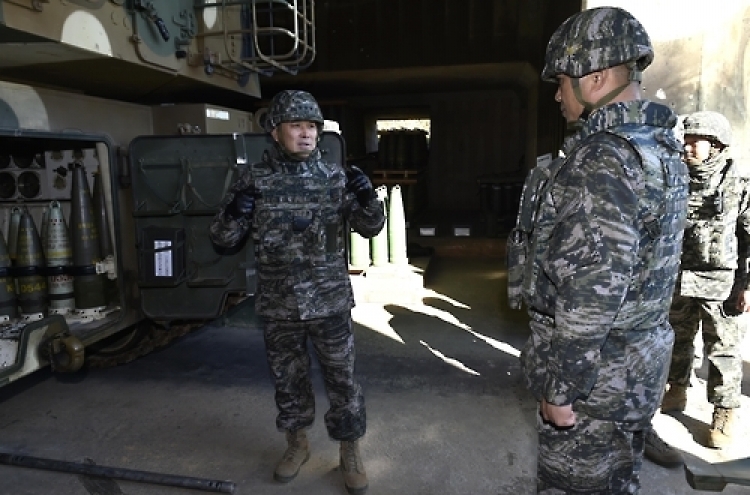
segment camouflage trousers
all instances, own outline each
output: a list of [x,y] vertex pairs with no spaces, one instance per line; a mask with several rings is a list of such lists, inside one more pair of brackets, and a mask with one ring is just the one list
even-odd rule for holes
[[689,387],[695,352],[694,341],[698,331],[702,331],[705,355],[709,362],[707,389],[708,402],[726,408],[736,408],[740,406],[742,371],[741,345],[745,332],[745,322],[737,315],[741,314],[734,306],[736,295],[725,302],[682,296],[675,293],[670,311],[670,322],[675,332],[675,340],[668,382]]
[[364,397],[361,387],[354,378],[355,351],[351,315],[347,313],[325,318],[301,321],[293,321],[266,319],[264,333],[267,357],[275,389],[275,400],[278,410],[276,425],[281,431],[295,431],[312,426],[315,416],[315,399],[311,377],[311,358],[307,344],[309,339],[320,366],[330,406],[325,415],[325,423],[330,438],[339,441],[354,441],[364,436],[366,428],[366,415]]
[[638,494],[640,486],[639,477],[642,464],[646,430],[629,431],[627,424],[593,418],[580,411],[576,411],[577,420],[576,425],[570,428],[558,428],[544,421],[539,413],[537,417],[538,441],[537,493],[548,495],[585,494],[600,495]]

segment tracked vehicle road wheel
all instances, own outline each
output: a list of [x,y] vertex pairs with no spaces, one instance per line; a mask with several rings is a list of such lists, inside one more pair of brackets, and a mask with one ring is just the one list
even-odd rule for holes
[[166,346],[175,340],[195,329],[204,325],[205,321],[185,321],[173,322],[166,324],[145,319],[138,323],[104,340],[86,348],[85,364],[89,368],[106,368],[128,363],[155,350]]

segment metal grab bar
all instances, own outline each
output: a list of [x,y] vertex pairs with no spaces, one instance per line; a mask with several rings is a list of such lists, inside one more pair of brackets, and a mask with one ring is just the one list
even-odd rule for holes
[[[310,66],[316,55],[315,34],[314,0],[222,0],[196,5],[196,9],[219,8],[221,15],[221,31],[200,33],[196,36],[200,38],[222,37],[227,60],[217,63],[220,67],[238,73],[245,71],[251,71],[270,75],[273,71],[282,71],[293,74]],[[242,53],[237,57],[233,48],[235,42],[233,37],[239,35],[242,39]],[[229,27],[232,23],[236,23],[236,16],[232,11],[233,7],[240,7],[240,28]]]

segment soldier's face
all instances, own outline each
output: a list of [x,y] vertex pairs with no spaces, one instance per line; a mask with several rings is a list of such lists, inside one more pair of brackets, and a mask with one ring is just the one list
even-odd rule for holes
[[687,165],[698,165],[702,163],[707,159],[711,157],[712,151],[712,144],[710,140],[702,136],[692,135],[684,135],[684,160]]
[[562,74],[557,75],[558,87],[555,95],[555,99],[560,105],[560,110],[567,123],[569,123],[577,121],[583,112],[584,108],[582,104],[578,100],[575,95],[572,85],[572,80],[569,76]]
[[294,122],[285,122],[278,125],[271,133],[273,138],[290,154],[294,156],[305,158],[317,147],[318,127],[315,122],[307,121],[296,121]]

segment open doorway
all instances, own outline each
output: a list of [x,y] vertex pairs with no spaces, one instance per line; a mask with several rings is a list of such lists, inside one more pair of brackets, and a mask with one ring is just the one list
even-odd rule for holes
[[431,126],[431,120],[427,118],[407,118],[405,119],[379,119],[376,121],[376,125],[378,133],[397,130],[420,130],[426,133],[428,143],[429,139]]
[[378,161],[380,170],[394,171],[398,170],[407,172],[406,175],[415,174],[427,168],[429,153],[430,119],[384,119],[376,121],[378,136]]
[[399,112],[373,116],[368,127],[367,139],[371,157],[369,174],[375,186],[385,186],[391,193],[394,187],[398,187],[401,193],[407,225],[427,203],[426,192],[426,179],[429,160],[429,144],[431,133],[431,120],[426,112]]

